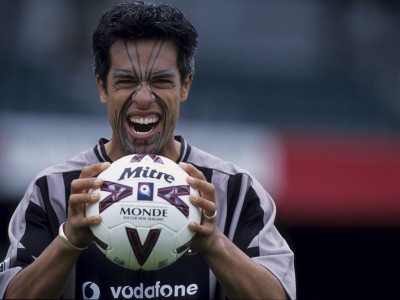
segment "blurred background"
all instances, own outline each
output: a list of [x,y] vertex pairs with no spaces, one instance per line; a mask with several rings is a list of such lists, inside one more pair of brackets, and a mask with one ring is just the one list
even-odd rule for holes
[[[180,124],[177,130],[192,144],[249,169],[273,196],[278,207],[277,226],[295,252],[299,299],[385,299],[397,296],[400,240],[400,2],[385,0],[376,1],[261,0],[177,1],[165,0],[183,10],[198,30],[200,38],[196,75],[189,99],[182,107]],[[44,167],[60,162],[95,144],[100,137],[111,137],[104,106],[98,101],[96,82],[92,72],[91,36],[99,17],[114,1],[22,1],[0,1],[0,96],[0,251],[2,261],[8,245],[7,225],[12,213],[30,181]]]

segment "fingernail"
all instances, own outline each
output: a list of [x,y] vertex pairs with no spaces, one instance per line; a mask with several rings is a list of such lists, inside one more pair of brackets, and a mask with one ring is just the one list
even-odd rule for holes
[[95,193],[91,193],[91,198],[92,200],[96,200],[99,199],[100,194],[96,192]]
[[101,165],[102,169],[108,168],[106,167],[110,166],[110,162],[105,162]]
[[190,220],[188,224],[188,228],[193,231],[194,230],[195,230],[198,224],[199,223],[194,222],[196,221]]
[[195,181],[195,179],[193,177],[189,176],[187,178],[188,183],[189,183],[193,184]]
[[187,166],[187,164],[183,162],[180,162],[179,165],[180,167],[185,169]]
[[103,179],[101,178],[96,178],[94,182],[95,184],[95,185],[99,186],[103,183]]
[[198,196],[197,194],[190,194],[189,199],[191,202],[195,203],[199,202],[197,201],[199,197]]
[[92,216],[92,219],[95,224],[97,224],[101,222],[102,220],[101,216],[99,215],[94,215],[96,216]]

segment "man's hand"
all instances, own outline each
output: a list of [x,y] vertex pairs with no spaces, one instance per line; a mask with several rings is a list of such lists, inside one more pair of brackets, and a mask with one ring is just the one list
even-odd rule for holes
[[68,214],[68,219],[65,228],[65,234],[70,242],[77,247],[86,247],[91,242],[93,238],[89,229],[89,226],[97,224],[101,222],[101,216],[99,215],[87,217],[85,213],[86,209],[86,205],[99,201],[100,195],[99,193],[93,193],[89,191],[99,188],[103,184],[103,180],[95,177],[110,166],[110,163],[106,162],[107,163],[100,163],[89,166],[83,168],[79,178],[72,181],[71,186],[71,194],[69,199]]
[[190,195],[190,201],[202,210],[202,222],[199,224],[191,220],[188,227],[197,234],[193,239],[191,246],[196,250],[203,254],[212,249],[213,249],[212,244],[217,241],[219,235],[223,235],[216,226],[217,216],[217,209],[215,197],[215,188],[213,184],[207,182],[202,172],[190,164],[180,163],[179,166],[189,174],[187,181],[191,187],[199,191],[199,196],[193,195],[195,194]]

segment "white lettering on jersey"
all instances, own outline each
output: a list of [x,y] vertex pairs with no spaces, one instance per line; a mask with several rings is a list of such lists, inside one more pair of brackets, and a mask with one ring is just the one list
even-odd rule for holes
[[[111,293],[114,299],[124,298],[125,299],[150,299],[168,297],[179,297],[192,296],[196,294],[198,290],[197,284],[189,284],[188,286],[182,285],[161,285],[160,281],[158,281],[153,285],[145,287],[143,283],[141,283],[136,286],[110,286]],[[84,299],[98,299],[100,295],[100,289],[95,283],[91,282],[85,282],[82,286],[82,290]]]
[[83,299],[99,299],[100,295],[100,290],[97,284],[94,283],[89,281],[90,282],[87,282],[83,283],[82,287],[82,291]]

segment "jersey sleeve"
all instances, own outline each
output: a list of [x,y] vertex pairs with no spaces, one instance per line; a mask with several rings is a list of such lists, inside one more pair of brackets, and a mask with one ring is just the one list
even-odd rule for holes
[[23,198],[17,207],[10,221],[8,230],[9,240],[10,244],[4,261],[0,265],[0,298],[3,298],[7,287],[10,282],[19,271],[32,263],[53,240],[57,234],[54,227],[59,223],[47,211],[52,209],[46,206],[45,202],[48,197],[48,190],[46,190],[46,177],[43,177],[30,185]]
[[[276,212],[276,207],[272,198],[254,178],[244,175],[242,178],[241,191],[237,205],[240,212],[233,238],[233,242],[243,251],[256,262],[262,265],[274,274],[276,278],[280,281],[286,292],[291,299],[296,299],[296,290],[294,260],[294,254],[285,240],[281,235],[274,224]],[[242,192],[245,188],[246,192]]]

